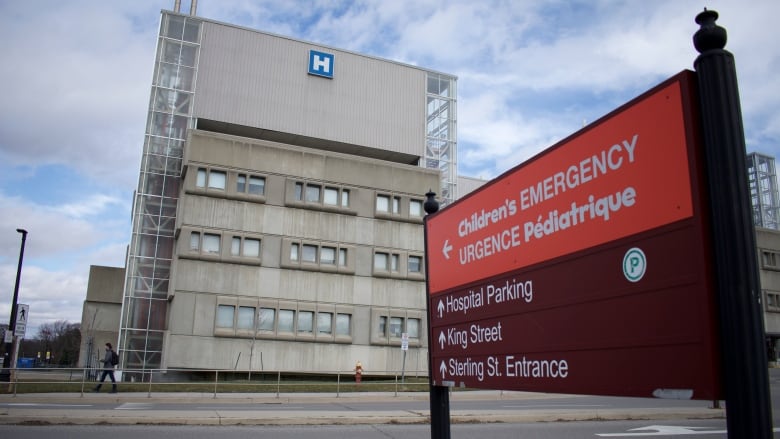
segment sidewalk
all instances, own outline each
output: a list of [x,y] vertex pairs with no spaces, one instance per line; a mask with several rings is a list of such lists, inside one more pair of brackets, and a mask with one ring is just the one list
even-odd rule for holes
[[[429,410],[342,410],[336,411],[327,406],[336,403],[427,401],[429,394],[425,392],[386,393],[382,392],[361,392],[357,393],[327,394],[314,393],[268,394],[217,394],[191,393],[155,393],[150,396],[146,393],[90,394],[66,393],[0,395],[0,424],[153,424],[206,425],[284,425],[417,424],[429,423]],[[582,408],[476,410],[450,410],[451,423],[538,422],[635,419],[640,420],[705,419],[725,417],[725,410],[703,407],[627,408]],[[514,401],[567,398],[572,395],[556,395],[524,392],[471,391],[451,393],[450,402],[473,400],[485,401],[490,400]],[[152,403],[181,403],[218,406],[207,410],[153,410]],[[226,407],[231,404],[263,404],[262,410],[234,410]],[[323,403],[323,410],[298,411],[290,405]],[[94,404],[122,404],[120,408],[108,408],[86,407]],[[219,404],[226,404],[225,411],[218,408]],[[269,409],[269,405],[278,405],[278,409]]]

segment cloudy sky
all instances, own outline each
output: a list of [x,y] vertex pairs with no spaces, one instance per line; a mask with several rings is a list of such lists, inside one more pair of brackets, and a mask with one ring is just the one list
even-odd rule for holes
[[[780,47],[773,32],[778,8],[773,0],[719,0],[699,1],[561,0],[391,0],[199,0],[198,16],[451,73],[458,77],[459,174],[467,176],[493,178],[683,69],[691,69],[697,55],[690,40],[697,28],[693,18],[706,7],[720,12],[719,23],[730,32],[727,47],[736,58],[748,150],[777,156],[780,143]],[[122,266],[130,234],[131,200],[137,181],[161,8],[173,9],[174,0],[107,1],[103,0],[0,0],[0,175],[0,322],[8,323],[21,240],[17,228],[29,230],[18,302],[30,305],[30,326],[33,336],[41,323],[59,320],[80,321],[90,265]],[[182,10],[189,11],[190,0],[182,0]]]

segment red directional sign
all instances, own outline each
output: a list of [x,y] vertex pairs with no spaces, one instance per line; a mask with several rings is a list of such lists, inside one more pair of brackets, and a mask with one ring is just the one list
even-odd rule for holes
[[692,73],[683,72],[566,140],[554,146],[436,214],[426,217],[426,249],[428,257],[430,352],[434,383],[474,387],[571,393],[711,399],[719,396],[711,277],[697,155]]

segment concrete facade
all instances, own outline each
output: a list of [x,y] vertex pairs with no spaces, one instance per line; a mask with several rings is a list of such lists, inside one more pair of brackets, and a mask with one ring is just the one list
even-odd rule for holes
[[[314,372],[351,370],[358,359],[375,373],[401,370],[401,335],[387,326],[393,318],[400,319],[403,328],[415,328],[409,339],[411,367],[427,367],[424,266],[415,264],[410,271],[410,257],[422,262],[424,242],[421,211],[409,210],[411,203],[423,204],[422,191],[438,182],[438,172],[408,165],[393,164],[373,159],[215,133],[192,130],[184,159],[185,174],[177,219],[178,238],[174,253],[164,368],[310,371]],[[228,181],[226,190],[198,186],[198,171],[225,172]],[[250,195],[237,191],[238,175],[250,175],[264,179],[264,194]],[[260,240],[259,256],[246,258],[230,247],[232,242],[247,238]],[[240,307],[256,315],[263,308],[273,320],[263,328],[260,318],[242,329],[237,311]],[[193,240],[208,234],[219,237],[219,250],[209,253],[192,247]],[[399,212],[390,214],[377,209],[377,197],[386,195],[399,201]],[[319,188],[320,197],[313,200],[296,198],[296,184]],[[383,270],[375,265],[376,253],[398,256],[398,266]],[[290,258],[293,245],[317,249],[312,260]],[[349,194],[347,204],[331,204],[323,198],[326,189]],[[218,307],[231,307],[235,319],[230,327],[218,325]],[[339,262],[323,255],[323,248],[344,251],[345,259]],[[310,313],[320,325],[302,327],[300,313]],[[285,329],[279,313],[286,311],[293,318]],[[337,316],[347,325],[344,332],[336,331]]]
[[758,264],[760,268],[760,280],[762,291],[762,302],[765,330],[767,337],[768,358],[770,362],[777,363],[780,359],[780,231],[774,229],[760,228],[756,228],[756,241],[758,256]]

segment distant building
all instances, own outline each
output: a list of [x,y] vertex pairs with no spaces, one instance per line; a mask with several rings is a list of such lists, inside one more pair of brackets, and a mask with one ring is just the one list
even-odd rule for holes
[[97,266],[90,266],[86,298],[83,305],[81,325],[81,340],[78,367],[89,368],[98,368],[102,366],[98,360],[103,358],[105,342],[115,344],[118,336],[119,323],[121,314],[122,296],[125,274],[125,268]]
[[458,198],[464,197],[475,190],[487,183],[489,180],[462,176],[458,176]]
[[751,201],[755,226],[772,229],[780,229],[780,196],[778,193],[775,158],[754,152],[747,155],[748,176],[749,182]]

